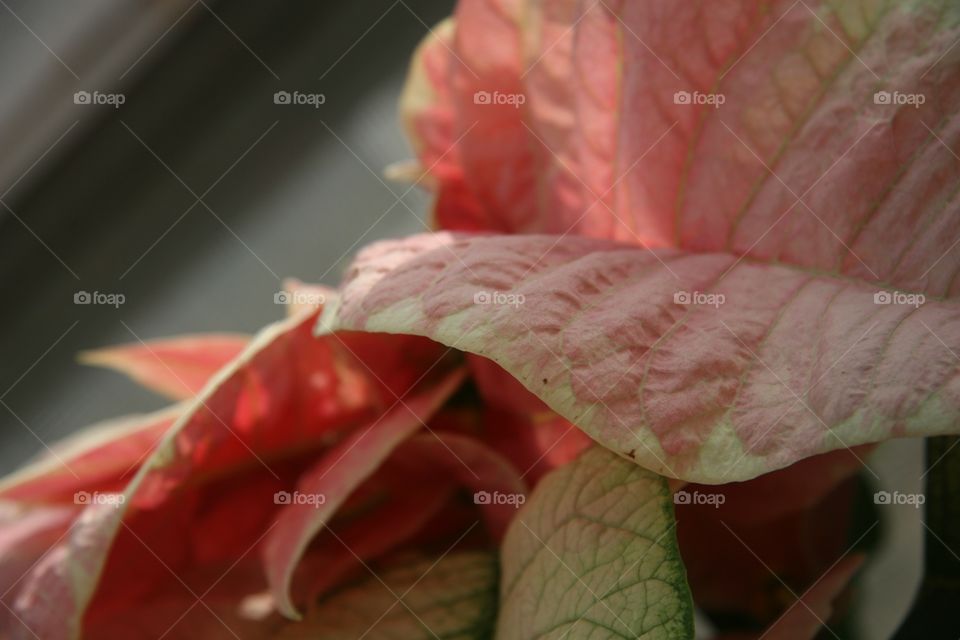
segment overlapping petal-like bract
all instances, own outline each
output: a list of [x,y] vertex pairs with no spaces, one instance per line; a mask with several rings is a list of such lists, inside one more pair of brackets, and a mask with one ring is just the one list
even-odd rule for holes
[[[309,605],[303,631],[329,622],[309,613],[317,600],[402,543],[435,544],[459,537],[470,522],[452,499],[459,488],[524,494],[527,487],[512,463],[491,447],[496,442],[457,416],[438,418],[427,437],[415,436],[463,382],[466,369],[457,353],[421,337],[346,332],[317,339],[311,334],[319,311],[300,308],[284,321],[266,328],[231,359],[236,342],[196,337],[149,342],[108,351],[98,359],[167,394],[189,399],[158,413],[115,421],[83,432],[0,484],[0,577],[9,614],[0,617],[0,635],[12,638],[126,638],[219,636],[235,627],[254,637],[271,637],[285,626],[278,614],[294,615],[295,603]],[[498,540],[515,510],[502,504],[479,507],[490,540]],[[266,618],[243,614],[244,601],[263,593],[269,606]],[[322,498],[307,503],[294,498],[300,493]]]
[[[494,361],[546,404],[608,448],[660,473],[687,481],[717,484],[771,475],[722,489],[734,499],[724,517],[764,532],[816,515],[821,502],[860,466],[870,444],[894,437],[955,433],[960,422],[959,303],[960,168],[955,151],[960,144],[960,8],[946,0],[857,2],[732,0],[710,2],[549,0],[461,0],[454,16],[426,39],[415,56],[401,108],[427,186],[435,192],[434,219],[440,229],[508,235],[439,234],[379,245],[363,251],[346,277],[341,305],[327,310],[320,331],[351,329],[424,335]],[[773,637],[810,638],[856,567],[829,554],[805,576],[837,561],[833,571],[767,631]],[[696,585],[708,607],[711,588],[723,593],[727,568],[695,553],[704,546],[688,539]],[[487,389],[508,388],[497,367]],[[827,530],[841,539],[847,529],[837,517]],[[746,578],[741,600],[763,586]]]
[[275,530],[268,534],[265,550],[268,578],[275,591],[279,608],[286,615],[295,616],[296,612],[289,596],[289,590],[295,568],[310,542],[349,496],[362,482],[379,468],[396,447],[409,438],[422,426],[422,416],[431,416],[462,381],[462,375],[452,375],[430,393],[406,403],[400,403],[375,421],[367,428],[353,433],[325,454],[317,464],[305,472],[299,481],[297,490],[304,495],[324,496],[323,504],[293,504],[280,515]]
[[943,0],[859,3],[722,0],[717,2],[532,0],[462,0],[454,20],[421,44],[402,106],[428,184],[436,190],[435,217],[440,228],[513,234],[485,239],[423,237],[366,250],[348,275],[342,307],[327,316],[330,327],[424,334],[494,360],[545,402],[606,446],[666,475],[710,484],[747,479],[815,454],[895,437],[957,432],[960,403],[958,273],[960,269],[960,170],[953,149],[960,145],[960,8]]
[[[601,240],[544,236],[474,236],[440,233],[374,245],[358,257],[338,305],[328,308],[324,322],[328,328],[419,334],[494,359],[558,412],[612,450],[666,476],[713,484],[748,479],[815,454],[896,437],[954,433],[960,420],[960,368],[952,352],[960,351],[960,305],[950,300],[931,300],[918,307],[875,304],[876,289],[867,284],[782,265],[764,265],[726,255],[647,250]],[[677,298],[679,292],[709,291],[722,305]]]
[[957,292],[958,254],[947,252],[960,230],[956,186],[960,173],[951,150],[960,143],[960,66],[954,44],[960,35],[960,8],[946,0],[856,3],[725,0],[714,2],[591,2],[587,0],[464,0],[458,4],[455,25],[448,23],[420,46],[403,103],[404,119],[421,163],[439,194],[435,218],[443,229],[516,233],[573,233],[656,247],[670,246],[700,252],[727,252],[761,261],[781,262],[943,296]]

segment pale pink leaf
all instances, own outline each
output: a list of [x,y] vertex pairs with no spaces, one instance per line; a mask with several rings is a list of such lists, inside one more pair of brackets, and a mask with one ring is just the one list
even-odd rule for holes
[[447,71],[430,75],[430,95],[443,96],[436,111],[420,111],[418,132],[444,124],[443,144],[452,144],[444,170],[431,173],[438,193],[436,217],[442,229],[520,233],[572,233],[649,246],[743,255],[945,296],[960,292],[960,252],[952,245],[960,230],[957,151],[960,143],[960,69],[955,43],[960,37],[960,18],[953,2],[852,3],[733,0],[699,3],[652,0],[641,2],[591,2],[571,0],[461,0],[446,48],[434,47],[432,66]]
[[322,328],[419,334],[494,360],[559,413],[610,449],[664,475],[712,484],[748,479],[816,454],[897,437],[954,433],[960,423],[960,307],[953,301],[931,299],[920,305],[877,304],[877,288],[865,282],[791,267],[739,260],[731,254],[691,254],[664,250],[658,253],[606,241],[574,237],[528,236],[483,237],[442,233],[377,244],[362,253],[349,272],[339,304],[326,310]]

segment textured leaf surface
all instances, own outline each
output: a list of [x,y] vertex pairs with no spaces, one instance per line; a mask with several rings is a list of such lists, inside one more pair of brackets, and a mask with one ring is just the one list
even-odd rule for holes
[[378,577],[371,577],[332,596],[307,614],[303,622],[292,624],[275,637],[279,640],[322,638],[326,640],[355,640],[361,637],[373,640],[482,640],[489,638],[496,611],[497,575],[496,558],[486,553],[470,552],[454,552],[443,558],[412,561],[378,572]]
[[693,636],[692,603],[675,537],[672,499],[665,480],[596,446],[575,461],[546,476],[511,526],[502,549],[500,611],[497,626],[496,640],[536,638],[642,638],[646,640],[690,640]]
[[[960,53],[954,46],[960,35],[960,7],[948,0],[880,0],[867,2],[718,0],[714,2],[547,0],[462,0],[440,46],[436,38],[423,46],[431,54],[415,58],[405,108],[419,114],[412,132],[421,163],[426,167],[444,150],[446,161],[432,170],[438,192],[436,218],[442,228],[520,233],[571,233],[652,246],[732,253],[947,295],[960,291],[960,254],[952,245],[960,230],[960,169],[955,156],[960,140]],[[497,95],[523,97],[522,105],[497,104]],[[429,96],[430,109],[415,109],[413,96]]]
[[[525,236],[485,237],[442,233],[377,244],[360,254],[348,275],[340,305],[326,310],[321,327],[419,334],[491,358],[557,411],[605,446],[662,474],[698,482],[717,483],[748,479],[816,454],[899,436],[918,436],[955,432],[960,417],[960,377],[955,353],[960,351],[960,304],[931,298],[921,305],[875,304],[876,288],[866,283],[782,265],[765,265],[723,254],[656,253],[626,245],[577,237]],[[698,294],[722,298],[685,299]]]
[[[958,381],[950,350],[957,351],[955,295],[960,291],[960,169],[955,151],[960,143],[960,7],[946,0],[851,2],[772,0],[593,2],[585,0],[462,0],[441,35],[428,38],[413,63],[403,103],[420,163],[431,172],[438,226],[456,230],[559,234],[554,241],[516,242],[485,252],[435,254],[403,272],[405,294],[359,293],[389,270],[391,285],[411,246],[360,264],[343,326],[424,333],[493,359],[556,410],[607,446],[669,476],[716,483],[753,477],[815,454],[898,436],[953,432],[957,421]],[[684,251],[677,254],[629,254],[566,241],[570,234]],[[470,296],[496,292],[526,296],[524,308],[495,305],[469,309]],[[925,296],[926,304],[873,305],[869,294],[895,289]],[[693,297],[700,292],[727,300],[721,308],[671,303],[670,295]]]

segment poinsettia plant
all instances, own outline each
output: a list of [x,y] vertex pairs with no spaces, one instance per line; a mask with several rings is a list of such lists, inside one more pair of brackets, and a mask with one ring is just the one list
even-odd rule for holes
[[81,638],[693,638],[695,609],[722,638],[812,639],[844,617],[856,571],[868,557],[857,544],[858,476],[875,444],[890,438],[960,433],[960,249],[959,162],[960,8],[947,0],[885,2],[461,0],[453,17],[432,31],[414,57],[400,107],[418,160],[390,172],[424,182],[434,193],[434,232],[372,245],[359,253],[338,290],[289,282],[290,316],[253,336],[206,335],[145,342],[86,353],[87,361],[117,369],[177,402],[171,408],[85,430],[0,483],[0,627],[4,638]]

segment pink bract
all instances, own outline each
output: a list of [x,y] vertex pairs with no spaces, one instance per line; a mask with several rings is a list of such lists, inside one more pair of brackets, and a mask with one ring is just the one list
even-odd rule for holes
[[[958,168],[952,148],[960,144],[960,71],[953,46],[960,34],[960,16],[950,3],[924,2],[864,6],[735,0],[704,3],[463,0],[455,16],[424,41],[415,59],[403,100],[403,115],[429,186],[436,191],[435,220],[441,228],[510,236],[430,235],[377,245],[361,253],[346,279],[342,304],[325,315],[325,328],[418,334],[494,360],[540,399],[613,451],[667,476],[712,484],[747,479],[816,454],[892,438],[955,433],[960,415],[960,307],[954,298],[960,284]],[[910,102],[889,96],[923,96]]]
[[[288,624],[277,613],[295,616],[297,603],[309,603],[364,572],[364,565],[403,546],[459,535],[464,518],[450,511],[458,491],[497,490],[521,495],[528,489],[518,469],[493,447],[502,446],[470,423],[472,415],[438,411],[463,382],[467,370],[460,357],[442,346],[419,337],[343,333],[318,340],[311,335],[319,311],[294,308],[291,317],[263,330],[249,342],[217,336],[191,336],[110,349],[88,357],[184,401],[156,414],[118,420],[82,432],[1,484],[0,578],[12,606],[0,622],[5,638],[154,637],[168,630],[171,638],[224,632],[219,616],[259,637],[272,637]],[[498,540],[516,509],[499,505],[475,507],[487,524],[479,539]],[[240,616],[245,599],[263,593],[271,613],[261,621]],[[278,497],[298,495],[322,496],[321,506]],[[435,518],[444,518],[451,529],[434,526]],[[209,592],[197,611],[197,596]]]

